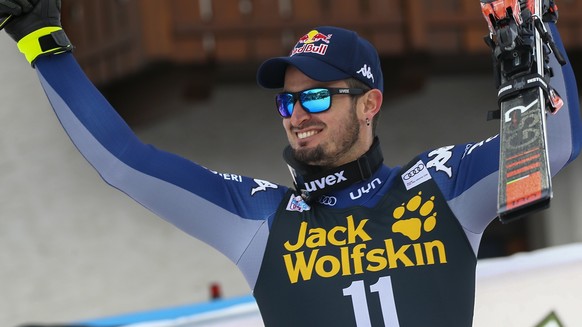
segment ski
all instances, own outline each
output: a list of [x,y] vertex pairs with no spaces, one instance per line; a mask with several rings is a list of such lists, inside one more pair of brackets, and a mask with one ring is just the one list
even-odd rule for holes
[[553,52],[560,64],[565,64],[565,60],[556,47],[543,22],[557,19],[557,8],[552,0],[480,0],[483,14],[488,24],[490,34],[484,40],[493,49],[494,69],[498,90],[499,109],[488,118],[500,118],[500,147],[498,201],[497,213],[500,220],[505,223],[532,213],[549,207],[552,194],[551,175],[548,156],[546,126],[546,114],[556,112],[564,104],[558,94],[550,87],[549,80],[552,74],[549,64],[549,55]]

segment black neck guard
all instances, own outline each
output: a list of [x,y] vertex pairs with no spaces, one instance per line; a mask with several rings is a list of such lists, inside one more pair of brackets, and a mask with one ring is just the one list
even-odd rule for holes
[[317,199],[326,192],[332,191],[346,187],[370,178],[381,166],[383,162],[383,157],[378,138],[375,137],[372,145],[366,153],[356,160],[335,168],[327,169],[317,166],[307,165],[296,160],[293,155],[291,147],[287,146],[284,151],[283,156],[288,166],[293,178],[295,188],[308,203]]

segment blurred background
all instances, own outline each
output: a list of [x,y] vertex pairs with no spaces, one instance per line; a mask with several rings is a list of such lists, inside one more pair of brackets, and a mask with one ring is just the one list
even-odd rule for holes
[[[481,140],[498,132],[498,122],[486,122],[486,112],[496,108],[496,92],[492,75],[490,52],[483,40],[488,31],[477,0],[128,0],[62,1],[62,23],[75,47],[75,56],[89,77],[145,142],[188,158],[214,170],[245,175],[288,185],[292,184],[280,155],[287,142],[273,103],[273,92],[256,87],[255,71],[265,58],[287,54],[298,38],[319,25],[335,25],[355,30],[375,45],[382,56],[386,99],[378,129],[387,165],[402,165],[422,150],[451,144]],[[235,266],[209,247],[181,233],[118,192],[106,186],[70,143],[51,111],[34,72],[18,52],[12,40],[2,33],[0,40],[1,103],[0,118],[0,263],[0,326],[12,326],[32,322],[63,322],[209,300],[214,285],[219,285],[222,297],[242,296],[251,293]],[[582,159],[566,168],[554,181],[555,197],[550,209],[505,226],[493,221],[484,238],[479,258],[499,257],[582,241]],[[576,74],[582,77],[582,1],[560,0],[559,28]]]

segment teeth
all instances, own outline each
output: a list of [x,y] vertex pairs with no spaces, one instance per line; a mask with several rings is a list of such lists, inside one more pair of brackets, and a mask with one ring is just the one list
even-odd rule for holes
[[300,139],[303,139],[314,135],[318,133],[317,131],[306,131],[308,132],[303,132],[297,133],[297,137]]

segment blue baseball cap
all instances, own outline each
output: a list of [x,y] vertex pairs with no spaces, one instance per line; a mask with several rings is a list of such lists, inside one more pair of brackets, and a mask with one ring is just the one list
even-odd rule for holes
[[292,65],[313,80],[324,82],[328,82],[352,78],[359,80],[370,87],[383,91],[383,77],[378,54],[373,45],[353,31],[336,27],[325,26],[315,28],[300,38],[288,56],[268,59],[259,67],[257,74],[257,81],[260,86],[270,89],[278,89],[284,86],[285,73],[288,65]]

